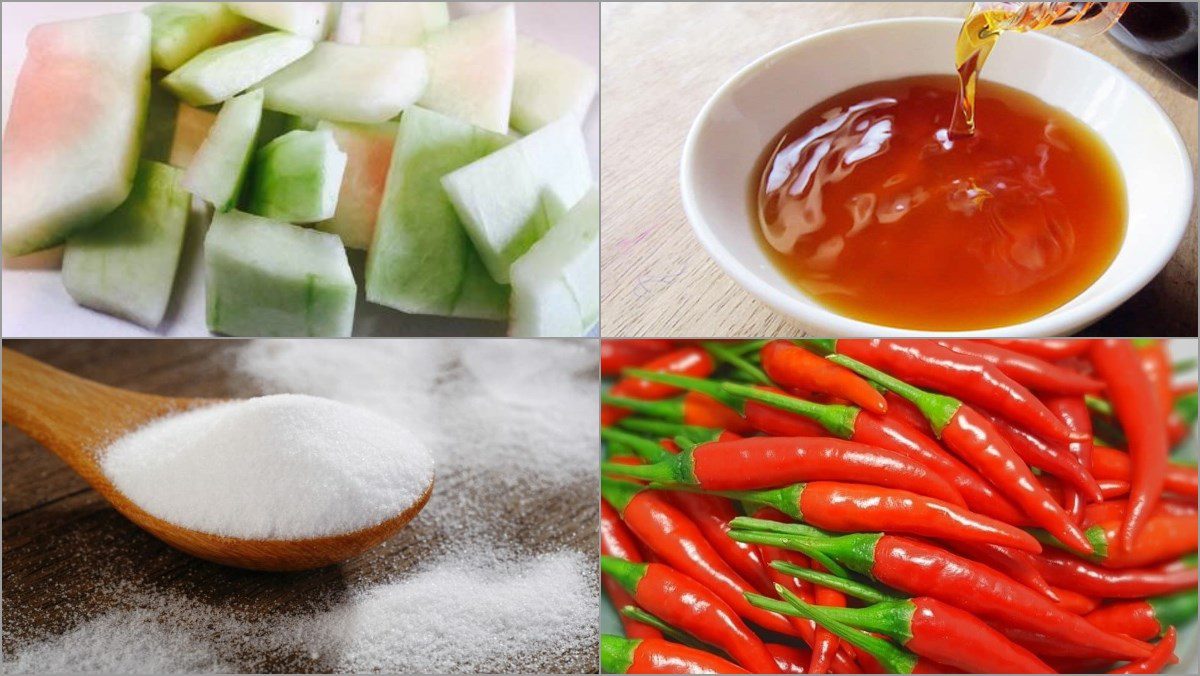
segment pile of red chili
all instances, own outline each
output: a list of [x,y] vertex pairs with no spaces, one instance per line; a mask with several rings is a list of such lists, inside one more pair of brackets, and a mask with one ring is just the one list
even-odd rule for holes
[[1195,363],[1173,364],[1163,340],[968,340],[808,339],[744,341],[603,340],[601,370],[611,384],[602,398],[602,579],[607,597],[620,614],[625,636],[602,635],[602,669],[610,673],[1155,673],[1176,662],[1176,639],[1197,616],[1197,469],[1193,458],[1197,395],[1195,382],[1179,382]]

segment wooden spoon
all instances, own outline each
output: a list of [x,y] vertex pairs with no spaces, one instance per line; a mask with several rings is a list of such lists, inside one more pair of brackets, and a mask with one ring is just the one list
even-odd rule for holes
[[156,517],[137,506],[108,480],[101,470],[99,456],[113,441],[159,417],[193,408],[221,402],[215,399],[175,398],[144,394],[107,386],[72,375],[4,347],[3,352],[3,421],[20,429],[60,457],[126,518],[166,543],[196,557],[226,565],[257,570],[288,571],[312,569],[344,561],[372,547],[395,534],[423,508],[432,493],[432,481],[420,498],[398,515],[369,528],[343,534],[296,540],[250,540],[211,534],[184,528]]

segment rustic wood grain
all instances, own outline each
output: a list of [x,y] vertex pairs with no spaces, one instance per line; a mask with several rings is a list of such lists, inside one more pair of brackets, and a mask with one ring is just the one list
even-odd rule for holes
[[[736,3],[603,3],[602,8],[602,332],[605,336],[733,337],[799,335],[806,327],[776,313],[741,289],[712,262],[692,233],[681,207],[677,177],[683,142],[696,114],[720,84],[760,55],[814,32],[871,19],[908,16],[964,16],[968,3],[908,2],[811,2],[777,3],[740,2]],[[1197,237],[1193,207],[1192,226],[1168,266],[1147,288],[1083,333],[1097,335],[1197,335]],[[1071,41],[1114,64],[1147,90],[1172,118],[1195,163],[1197,143],[1197,103],[1168,76],[1147,68],[1105,36]]]
[[[120,515],[61,460],[14,427],[3,426],[3,586],[4,650],[10,654],[15,638],[54,636],[122,604],[122,583],[154,588],[165,594],[177,594],[214,607],[235,609],[259,620],[309,611],[314,598],[336,598],[352,586],[380,582],[413,568],[435,552],[440,539],[436,526],[417,518],[397,536],[342,565],[296,573],[266,573],[234,569],[196,559],[165,545]],[[219,398],[244,397],[261,393],[231,369],[233,354],[241,340],[122,340],[44,341],[3,341],[6,346],[67,371],[108,385],[169,396]],[[490,509],[506,514],[498,536],[538,554],[569,547],[596,559],[598,513],[594,480],[583,480],[558,489],[522,492],[484,485],[468,472],[439,473],[436,491],[472,491]],[[293,655],[281,656],[266,665],[271,672],[328,672],[334,668],[329,656],[312,656],[299,645]],[[588,673],[597,671],[597,650],[562,655],[552,664],[530,664],[534,670]]]

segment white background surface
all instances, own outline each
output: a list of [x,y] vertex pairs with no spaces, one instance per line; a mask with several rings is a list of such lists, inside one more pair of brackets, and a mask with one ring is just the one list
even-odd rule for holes
[[[2,279],[2,328],[4,337],[68,337],[207,336],[201,255],[203,231],[207,223],[198,200],[193,200],[193,212],[172,299],[165,321],[153,332],[126,321],[76,305],[64,289],[58,271],[61,249],[4,261]],[[519,2],[515,3],[518,32],[544,41],[599,68],[599,4],[590,2]],[[81,2],[39,3],[3,3],[2,24],[3,119],[6,123],[15,82],[25,57],[25,38],[33,26],[51,21],[127,11],[137,11],[151,2]],[[505,333],[506,323],[409,315],[364,301],[362,290],[363,251],[349,250],[350,264],[360,285],[353,335],[484,335]],[[340,41],[357,42],[362,2],[345,2],[336,36]],[[599,139],[598,100],[594,102],[583,128],[592,160],[593,175],[598,176]],[[450,2],[452,17],[483,11],[499,3],[484,2]]]

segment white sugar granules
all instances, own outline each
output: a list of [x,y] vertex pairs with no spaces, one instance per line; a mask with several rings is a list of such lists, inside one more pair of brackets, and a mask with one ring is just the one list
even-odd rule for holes
[[[572,551],[522,558],[493,558],[479,555],[435,561],[405,579],[359,589],[332,606],[309,613],[256,619],[174,595],[130,593],[131,609],[110,612],[86,622],[63,635],[26,645],[16,656],[5,660],[5,671],[13,673],[95,671],[112,673],[223,672],[305,669],[346,672],[554,672],[567,656],[594,644],[597,634],[596,572],[583,555]],[[297,653],[309,663],[295,663]]]
[[372,526],[399,514],[418,500],[432,482],[433,460],[423,444],[404,428],[381,416],[328,399],[302,395],[272,395],[200,408],[165,417],[117,440],[102,453],[102,470],[115,486],[140,507],[156,517],[196,531],[248,539],[296,539],[348,532]]
[[[5,608],[5,671],[198,672],[558,672],[595,670],[598,652],[598,587],[596,558],[598,417],[598,348],[597,341],[406,339],[402,340],[266,340],[233,347],[234,375],[250,382],[241,391],[314,395],[371,411],[408,429],[426,445],[437,464],[438,486],[423,513],[396,538],[369,552],[339,575],[295,578],[295,593],[285,593],[291,578],[263,574],[263,585],[278,590],[246,600],[240,591],[259,591],[259,584],[239,573],[213,566],[181,567],[182,578],[134,577],[141,564],[123,557],[127,543],[118,540],[98,542],[89,530],[61,567],[85,566],[101,579],[93,602],[82,604],[62,635],[46,635],[36,622],[18,622],[21,616],[43,612],[37,607]],[[212,587],[229,590],[209,596]]]

